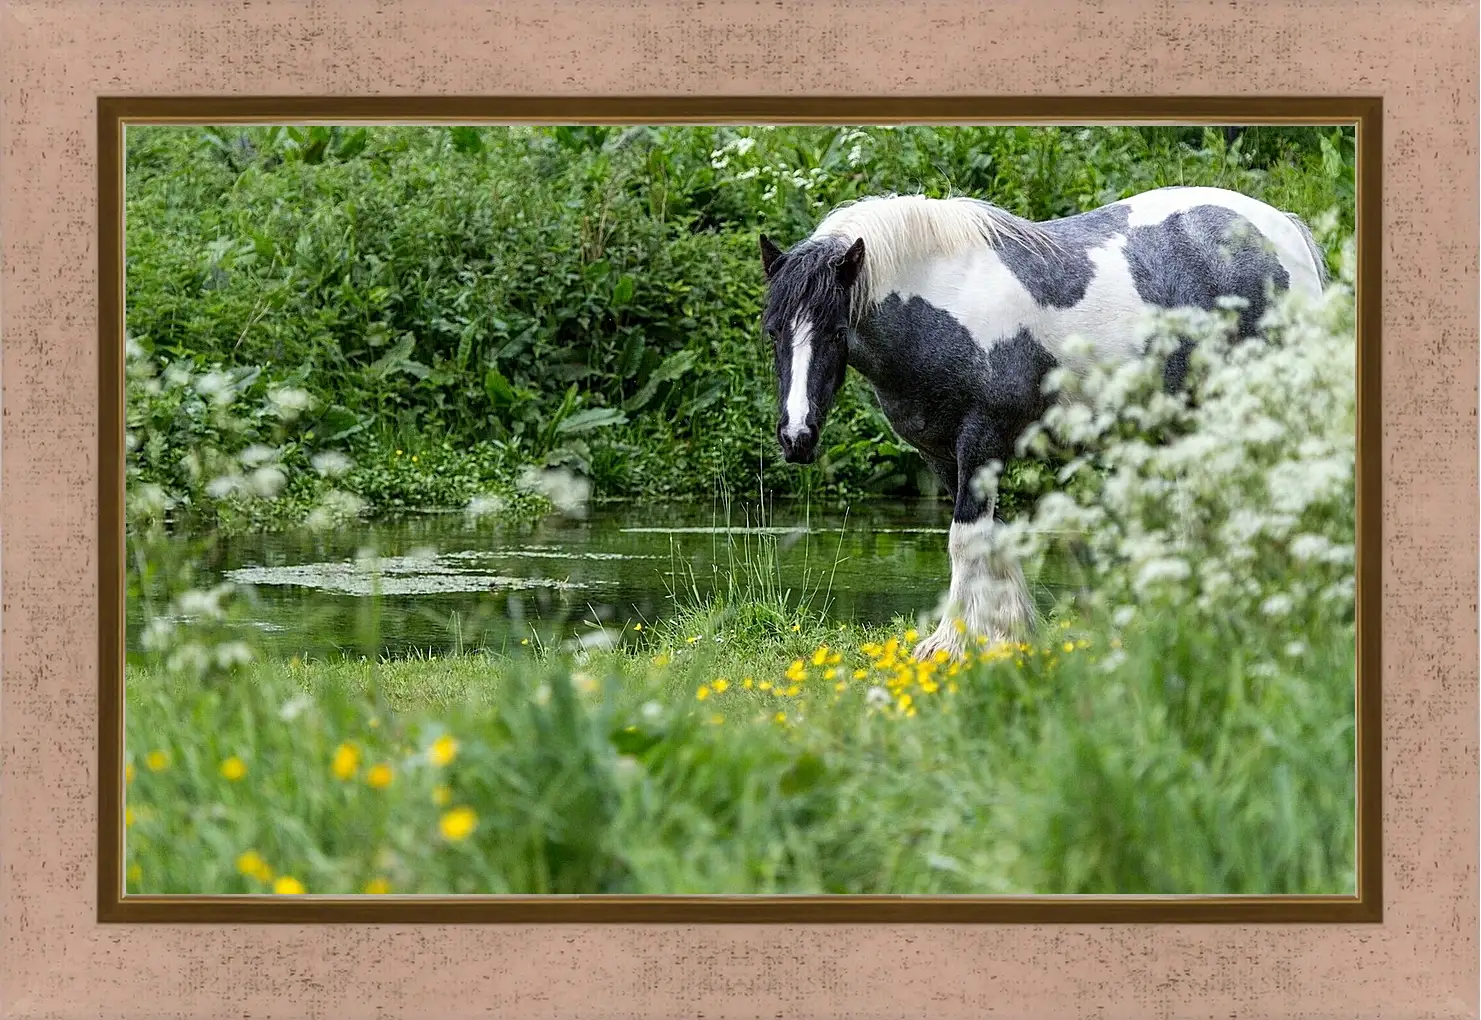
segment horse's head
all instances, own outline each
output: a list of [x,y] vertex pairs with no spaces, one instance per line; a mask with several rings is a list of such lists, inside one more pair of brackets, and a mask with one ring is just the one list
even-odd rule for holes
[[845,379],[853,289],[859,279],[865,250],[863,238],[852,242],[840,237],[812,237],[784,252],[763,234],[759,245],[768,288],[762,324],[774,347],[780,407],[778,437],[785,461],[810,464],[816,457],[821,429]]

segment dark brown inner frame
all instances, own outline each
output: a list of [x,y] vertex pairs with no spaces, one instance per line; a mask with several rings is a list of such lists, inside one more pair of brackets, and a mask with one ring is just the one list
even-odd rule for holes
[[[899,97],[98,97],[99,485],[98,921],[106,923],[1050,923],[1374,923],[1382,921],[1381,653],[1381,467],[1382,99],[1370,96],[1328,97]],[[1356,896],[618,896],[124,896],[123,870],[124,558],[123,128],[127,124],[286,123],[610,123],[963,124],[970,123],[1107,124],[1356,125],[1356,191],[1357,277],[1356,597],[1357,891]]]

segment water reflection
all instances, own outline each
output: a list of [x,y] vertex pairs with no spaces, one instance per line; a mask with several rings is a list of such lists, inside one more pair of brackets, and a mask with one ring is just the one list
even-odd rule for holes
[[[223,576],[247,586],[255,605],[251,624],[273,652],[286,655],[442,653],[475,648],[508,649],[525,641],[554,642],[598,626],[653,620],[675,611],[674,592],[705,597],[728,584],[730,572],[761,567],[768,583],[797,597],[810,593],[836,619],[882,623],[934,607],[949,574],[945,537],[951,512],[944,502],[890,502],[851,506],[846,514],[769,508],[765,527],[748,526],[744,507],[725,514],[710,506],[597,505],[580,518],[557,516],[517,527],[455,513],[410,515],[335,534],[285,531],[219,540],[207,565],[207,583]],[[129,650],[135,650],[142,625],[141,607],[129,604]]]

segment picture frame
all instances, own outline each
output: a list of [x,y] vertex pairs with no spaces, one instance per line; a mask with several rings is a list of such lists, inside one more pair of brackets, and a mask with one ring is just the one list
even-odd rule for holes
[[[1018,1015],[1071,1016],[1110,1002],[1122,1014],[1476,1014],[1476,834],[1476,98],[1453,87],[1476,66],[1477,9],[1468,3],[1401,9],[1376,2],[1334,18],[1331,8],[1183,10],[1124,0],[1093,13],[1053,2],[1011,12],[958,5],[835,4],[804,12],[664,3],[580,10],[558,5],[355,4],[345,0],[299,13],[208,4],[90,14],[79,29],[56,10],[17,2],[0,12],[10,76],[0,100],[4,439],[0,470],[0,572],[4,596],[0,686],[0,990],[7,1016],[213,1012],[451,1015],[492,1007],[516,1016],[636,1015],[977,1015],[986,1007]],[[1382,293],[1380,371],[1365,377],[1383,411],[1364,420],[1382,446],[1381,554],[1370,559],[1384,658],[1362,710],[1374,765],[1362,782],[1381,806],[1359,900],[1310,912],[1207,915],[1184,903],[1155,918],[1100,904],[1090,913],[913,916],[897,903],[804,918],[761,904],[748,918],[704,904],[686,916],[511,910],[491,925],[477,902],[418,920],[387,904],[342,903],[327,924],[318,904],[159,905],[112,900],[99,855],[121,825],[118,794],[102,771],[116,734],[98,700],[107,693],[108,484],[100,455],[111,404],[95,382],[109,367],[95,318],[107,311],[98,232],[108,210],[98,171],[101,97],[116,115],[143,96],[186,104],[209,95],[260,111],[278,101],[308,109],[316,95],[403,97],[501,96],[529,103],[698,101],[736,109],[747,95],[771,110],[849,93],[917,109],[929,97],[964,105],[992,95],[1030,106],[1060,97],[1125,113],[1155,96],[1188,109],[1212,95],[1234,121],[1264,101],[1381,103],[1383,139],[1366,136],[1383,180],[1381,265],[1366,263]]]
[[[1381,858],[1381,621],[1376,597],[1382,520],[1371,510],[1384,500],[1377,410],[1381,391],[1382,99],[1375,97],[1225,99],[1221,97],[921,97],[903,101],[884,96],[781,99],[758,97],[575,98],[513,97],[354,98],[270,97],[102,97],[98,98],[100,377],[100,547],[105,578],[99,648],[99,922],[190,921],[442,923],[841,923],[1076,923],[1381,922],[1383,873],[1369,863]],[[745,895],[241,896],[123,894],[123,725],[124,703],[123,372],[123,135],[126,125],[327,125],[688,124],[1107,124],[1351,126],[1356,129],[1357,523],[1357,895],[1350,896],[1167,895],[1046,896]]]

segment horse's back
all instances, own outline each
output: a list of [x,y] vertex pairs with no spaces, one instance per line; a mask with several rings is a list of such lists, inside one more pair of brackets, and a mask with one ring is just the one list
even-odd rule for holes
[[[1278,289],[1290,288],[1311,295],[1321,292],[1324,274],[1320,251],[1302,220],[1263,201],[1232,190],[1200,186],[1175,186],[1151,190],[1122,200],[1105,208],[1126,210],[1127,254],[1148,262],[1193,259],[1210,274],[1210,282],[1224,293],[1255,299],[1251,288],[1263,289],[1264,280],[1274,274]],[[1259,237],[1249,236],[1243,225],[1248,224]],[[1269,249],[1257,243],[1262,237]]]

